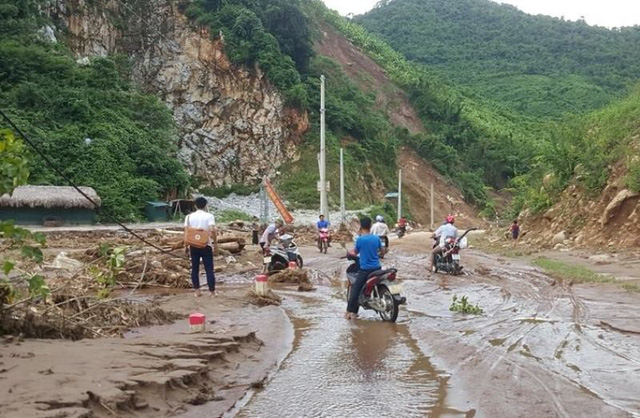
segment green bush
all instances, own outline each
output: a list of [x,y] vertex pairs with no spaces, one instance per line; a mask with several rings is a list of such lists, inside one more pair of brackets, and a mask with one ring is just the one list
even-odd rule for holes
[[223,198],[227,197],[232,194],[235,194],[241,196],[248,196],[259,192],[260,188],[260,185],[233,184],[216,188],[212,187],[204,187],[200,188],[200,193],[206,196],[211,197]]
[[236,210],[224,210],[216,214],[216,222],[220,224],[233,222],[237,220],[245,221],[247,222],[252,220],[252,216],[242,211]]
[[640,192],[640,162],[637,156],[628,162],[627,167],[627,173],[625,179],[625,183],[629,189],[635,192]]

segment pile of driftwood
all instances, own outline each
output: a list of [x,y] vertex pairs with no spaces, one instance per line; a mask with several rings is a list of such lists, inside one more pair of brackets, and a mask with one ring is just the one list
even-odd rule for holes
[[122,299],[100,299],[90,296],[74,296],[55,293],[46,301],[39,299],[32,299],[24,300],[12,305],[4,306],[0,312],[0,335],[20,335],[31,338],[61,338],[75,340],[98,337],[111,336],[121,336],[126,330],[136,327],[165,324],[183,317],[175,313],[166,311],[154,304],[142,303],[136,303]]
[[[246,242],[245,238],[232,233],[224,233],[217,238],[218,245],[216,247],[214,255],[221,255],[226,256],[234,254],[238,254],[242,252],[246,246]],[[162,235],[158,242],[165,250],[178,250],[184,248],[183,235],[183,231],[159,230],[155,230]]]

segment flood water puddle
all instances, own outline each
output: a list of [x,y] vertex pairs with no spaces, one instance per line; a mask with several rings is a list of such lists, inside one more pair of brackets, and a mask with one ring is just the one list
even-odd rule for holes
[[293,350],[264,389],[257,391],[247,405],[238,412],[237,417],[336,416],[365,417],[378,416],[394,416],[411,417],[438,416],[445,412],[444,403],[448,379],[433,367],[411,336],[407,324],[406,312],[402,310],[397,324],[384,323],[370,311],[360,313],[363,319],[353,322],[345,320],[342,316],[345,304],[336,288],[321,286],[312,294],[285,293],[284,307],[295,325],[296,335]]

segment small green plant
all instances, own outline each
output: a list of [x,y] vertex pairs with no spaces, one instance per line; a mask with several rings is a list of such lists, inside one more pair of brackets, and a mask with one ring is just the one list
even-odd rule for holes
[[98,298],[105,298],[110,295],[116,283],[116,278],[118,274],[122,269],[125,263],[125,257],[126,247],[118,247],[113,249],[101,244],[99,253],[101,256],[106,257],[106,261],[103,267],[97,266],[92,266],[89,268],[89,272],[102,287],[98,292]]
[[633,293],[640,293],[640,287],[638,284],[634,283],[624,283],[626,284],[622,284],[622,288],[627,291]]
[[[12,304],[23,295],[20,289],[20,284],[27,284],[28,297],[41,297],[45,300],[50,294],[50,290],[47,285],[43,276],[29,272],[21,270],[17,267],[17,263],[13,260],[6,259],[2,261],[2,270],[3,276],[0,280],[0,307],[6,304]],[[43,264],[44,256],[41,248],[46,245],[46,238],[44,234],[40,233],[34,233],[22,228],[16,227],[12,221],[4,221],[0,223],[0,235],[3,240],[2,251],[9,250],[20,250],[20,255],[23,260],[30,261],[39,265]]]
[[458,299],[457,295],[454,295],[452,299],[452,303],[449,309],[450,311],[463,313],[466,314],[470,314],[479,315],[483,314],[483,309],[477,305],[472,305],[468,300],[468,296],[462,296],[462,298]]

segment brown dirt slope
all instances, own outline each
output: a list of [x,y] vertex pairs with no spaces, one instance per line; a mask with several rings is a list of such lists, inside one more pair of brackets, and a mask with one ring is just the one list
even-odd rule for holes
[[424,132],[424,127],[418,115],[411,105],[405,93],[391,82],[383,68],[370,58],[359,50],[345,38],[328,25],[321,25],[322,36],[315,46],[315,52],[333,59],[340,63],[347,75],[365,91],[373,90],[377,93],[376,103],[380,110],[384,111],[395,125],[406,128],[412,133]]
[[482,227],[485,223],[478,218],[476,210],[465,202],[459,190],[453,186],[429,164],[416,155],[413,151],[407,148],[402,148],[398,155],[398,165],[403,171],[403,191],[408,198],[410,210],[414,220],[426,226],[430,226],[430,202],[431,184],[433,184],[435,193],[434,206],[435,226],[439,225],[447,214],[452,213],[457,217],[456,223],[459,228],[474,227]]
[[[393,124],[407,129],[413,134],[426,131],[422,121],[411,104],[407,95],[390,80],[384,69],[368,56],[360,51],[343,36],[329,25],[321,26],[322,36],[315,46],[316,52],[337,61],[349,77],[364,91],[374,90],[377,94],[376,101],[378,108],[386,113]],[[456,213],[464,226],[478,226],[482,223],[477,216],[477,211],[465,203],[460,192],[453,186],[430,165],[408,149],[402,149],[398,156],[398,166],[403,169],[405,193],[409,198],[409,208],[415,221],[428,226],[430,222],[430,184],[434,184],[436,191],[436,200],[435,211],[436,225],[448,213]]]
[[[575,183],[571,185],[563,192],[559,202],[541,215],[531,216],[525,213],[523,217],[523,230],[529,231],[525,241],[544,247],[564,246],[579,247],[600,247],[619,248],[640,247],[640,194],[626,188],[624,183],[625,171],[623,164],[614,168],[606,186],[597,198],[591,197]],[[564,231],[564,242],[558,236],[554,241],[554,237]]]

